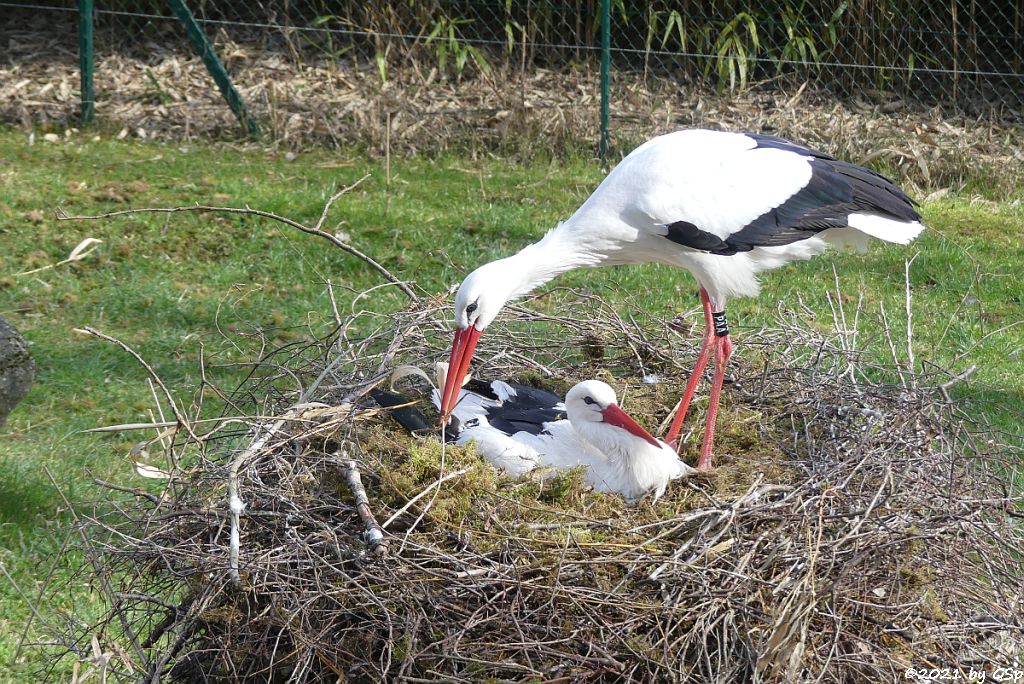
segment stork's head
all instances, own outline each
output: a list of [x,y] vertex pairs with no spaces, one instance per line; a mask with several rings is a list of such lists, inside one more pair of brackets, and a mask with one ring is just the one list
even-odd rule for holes
[[642,440],[655,447],[660,449],[662,444],[618,406],[614,390],[606,383],[596,380],[588,380],[575,385],[567,394],[565,400],[566,411],[570,421],[581,435],[603,451],[608,451],[606,442],[615,442],[620,443],[630,438],[625,433]]
[[463,329],[471,326],[482,331],[491,323],[511,296],[515,285],[509,280],[515,276],[507,271],[506,260],[500,260],[483,265],[467,276],[458,289],[455,300],[455,322],[458,329]]
[[483,265],[468,275],[459,288],[455,301],[455,318],[456,328],[445,386],[441,396],[441,414],[442,425],[446,423],[468,369],[478,340],[482,332],[495,318],[503,306],[514,294],[522,281],[522,274],[516,274],[509,259],[503,259]]

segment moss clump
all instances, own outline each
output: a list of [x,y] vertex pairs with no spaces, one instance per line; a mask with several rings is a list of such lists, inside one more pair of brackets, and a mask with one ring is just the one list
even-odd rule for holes
[[933,590],[929,588],[921,597],[918,604],[923,617],[939,622],[945,623],[950,621],[950,617],[944,608],[941,602]]
[[908,563],[900,566],[899,573],[901,578],[910,588],[918,588],[928,586],[933,584],[935,580],[934,571],[928,566],[918,564]]
[[598,330],[592,329],[585,332],[581,344],[581,351],[585,362],[592,363],[598,363],[602,361],[605,355],[606,341],[603,334]]

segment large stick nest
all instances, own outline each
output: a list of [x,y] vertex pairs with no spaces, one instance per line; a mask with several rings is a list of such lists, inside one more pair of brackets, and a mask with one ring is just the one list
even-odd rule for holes
[[[977,432],[952,405],[925,388],[930,380],[853,350],[843,319],[815,321],[808,312],[780,311],[778,328],[740,332],[720,424],[714,474],[672,484],[663,499],[629,508],[620,497],[587,491],[579,473],[537,473],[518,481],[501,475],[470,450],[403,433],[366,395],[400,363],[428,367],[447,353],[449,304],[434,301],[388,315],[362,312],[343,320],[332,337],[267,357],[234,401],[236,411],[248,398],[254,415],[243,430],[227,420],[211,438],[180,428],[166,453],[172,476],[162,494],[112,492],[106,511],[87,520],[87,552],[115,598],[102,618],[78,634],[82,650],[108,649],[110,670],[127,679],[194,681],[589,680],[606,677],[640,681],[894,681],[909,667],[1001,667],[1021,659],[1022,540],[1020,499],[1009,490],[1010,449]],[[509,312],[483,336],[474,373],[483,377],[513,377],[562,391],[579,378],[600,376],[613,382],[625,407],[654,430],[667,417],[696,352],[690,318],[639,322],[597,297],[558,289]],[[429,412],[425,383],[405,377],[398,387]],[[692,458],[699,446],[702,406],[698,404],[684,449]],[[238,537],[237,561],[232,557],[233,495]],[[549,311],[578,311],[574,318],[554,317]]]

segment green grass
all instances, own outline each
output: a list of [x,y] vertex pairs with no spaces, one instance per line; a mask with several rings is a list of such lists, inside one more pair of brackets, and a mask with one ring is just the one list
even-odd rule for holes
[[[583,160],[519,166],[504,161],[458,158],[393,160],[390,186],[380,165],[354,153],[310,152],[290,161],[278,152],[222,146],[162,145],[83,139],[30,146],[22,134],[0,130],[0,311],[31,341],[38,368],[37,385],[0,431],[0,560],[25,592],[35,597],[65,537],[69,515],[47,478],[45,466],[72,500],[88,500],[93,476],[134,484],[136,478],[126,456],[138,435],[82,433],[98,425],[149,420],[153,403],[143,370],[120,349],[72,330],[88,325],[120,338],[140,352],[187,405],[200,376],[196,362],[201,345],[212,360],[226,365],[208,371],[226,386],[243,372],[231,363],[254,358],[257,346],[235,348],[246,332],[261,330],[278,343],[327,332],[332,315],[323,282],[333,280],[343,306],[349,295],[381,281],[367,266],[319,240],[263,219],[192,214],[148,215],[94,222],[58,222],[57,206],[73,214],[194,203],[247,205],[313,223],[330,192],[370,172],[370,179],[339,201],[325,227],[347,232],[355,245],[428,292],[441,293],[475,265],[521,247],[570,213],[603,176],[599,166]],[[897,326],[903,326],[903,259],[920,252],[912,268],[917,361],[960,371],[974,363],[980,369],[962,391],[999,429],[1017,433],[1024,392],[1024,299],[1022,209],[1018,199],[981,200],[949,195],[923,207],[929,230],[910,248],[879,245],[867,253],[826,256],[766,275],[761,299],[734,302],[729,311],[737,329],[738,353],[743,354],[743,327],[772,322],[777,300],[799,298],[831,325],[825,292],[833,288],[832,262],[849,308],[863,292],[862,340],[883,353],[876,312],[882,303]],[[683,272],[649,265],[570,274],[557,281],[603,292],[630,291],[642,304],[662,314],[696,307],[694,282]],[[31,673],[43,660],[42,650],[28,649],[9,667],[29,611],[8,582],[0,578],[0,681],[35,681]],[[86,236],[104,240],[97,252],[81,262],[22,277],[14,273],[60,261]],[[101,600],[94,587],[84,586],[45,600],[86,611]],[[394,288],[384,288],[373,307],[398,307],[404,301]],[[35,624],[28,639],[43,638]]]

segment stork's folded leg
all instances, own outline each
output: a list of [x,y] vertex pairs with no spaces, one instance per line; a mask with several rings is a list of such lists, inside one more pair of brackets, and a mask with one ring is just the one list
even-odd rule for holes
[[[711,467],[713,445],[721,392],[724,381],[726,366],[732,352],[732,344],[728,334],[715,338],[715,369],[712,386],[709,398],[709,405],[705,433],[701,450],[697,463],[697,469],[707,470]],[[721,315],[724,321],[724,311]]]
[[674,417],[664,441],[675,447],[679,433],[695,391],[714,350],[715,335],[712,314],[712,307],[709,296],[703,286],[700,290],[700,296],[705,316],[706,328],[700,352],[696,363],[677,408]]

